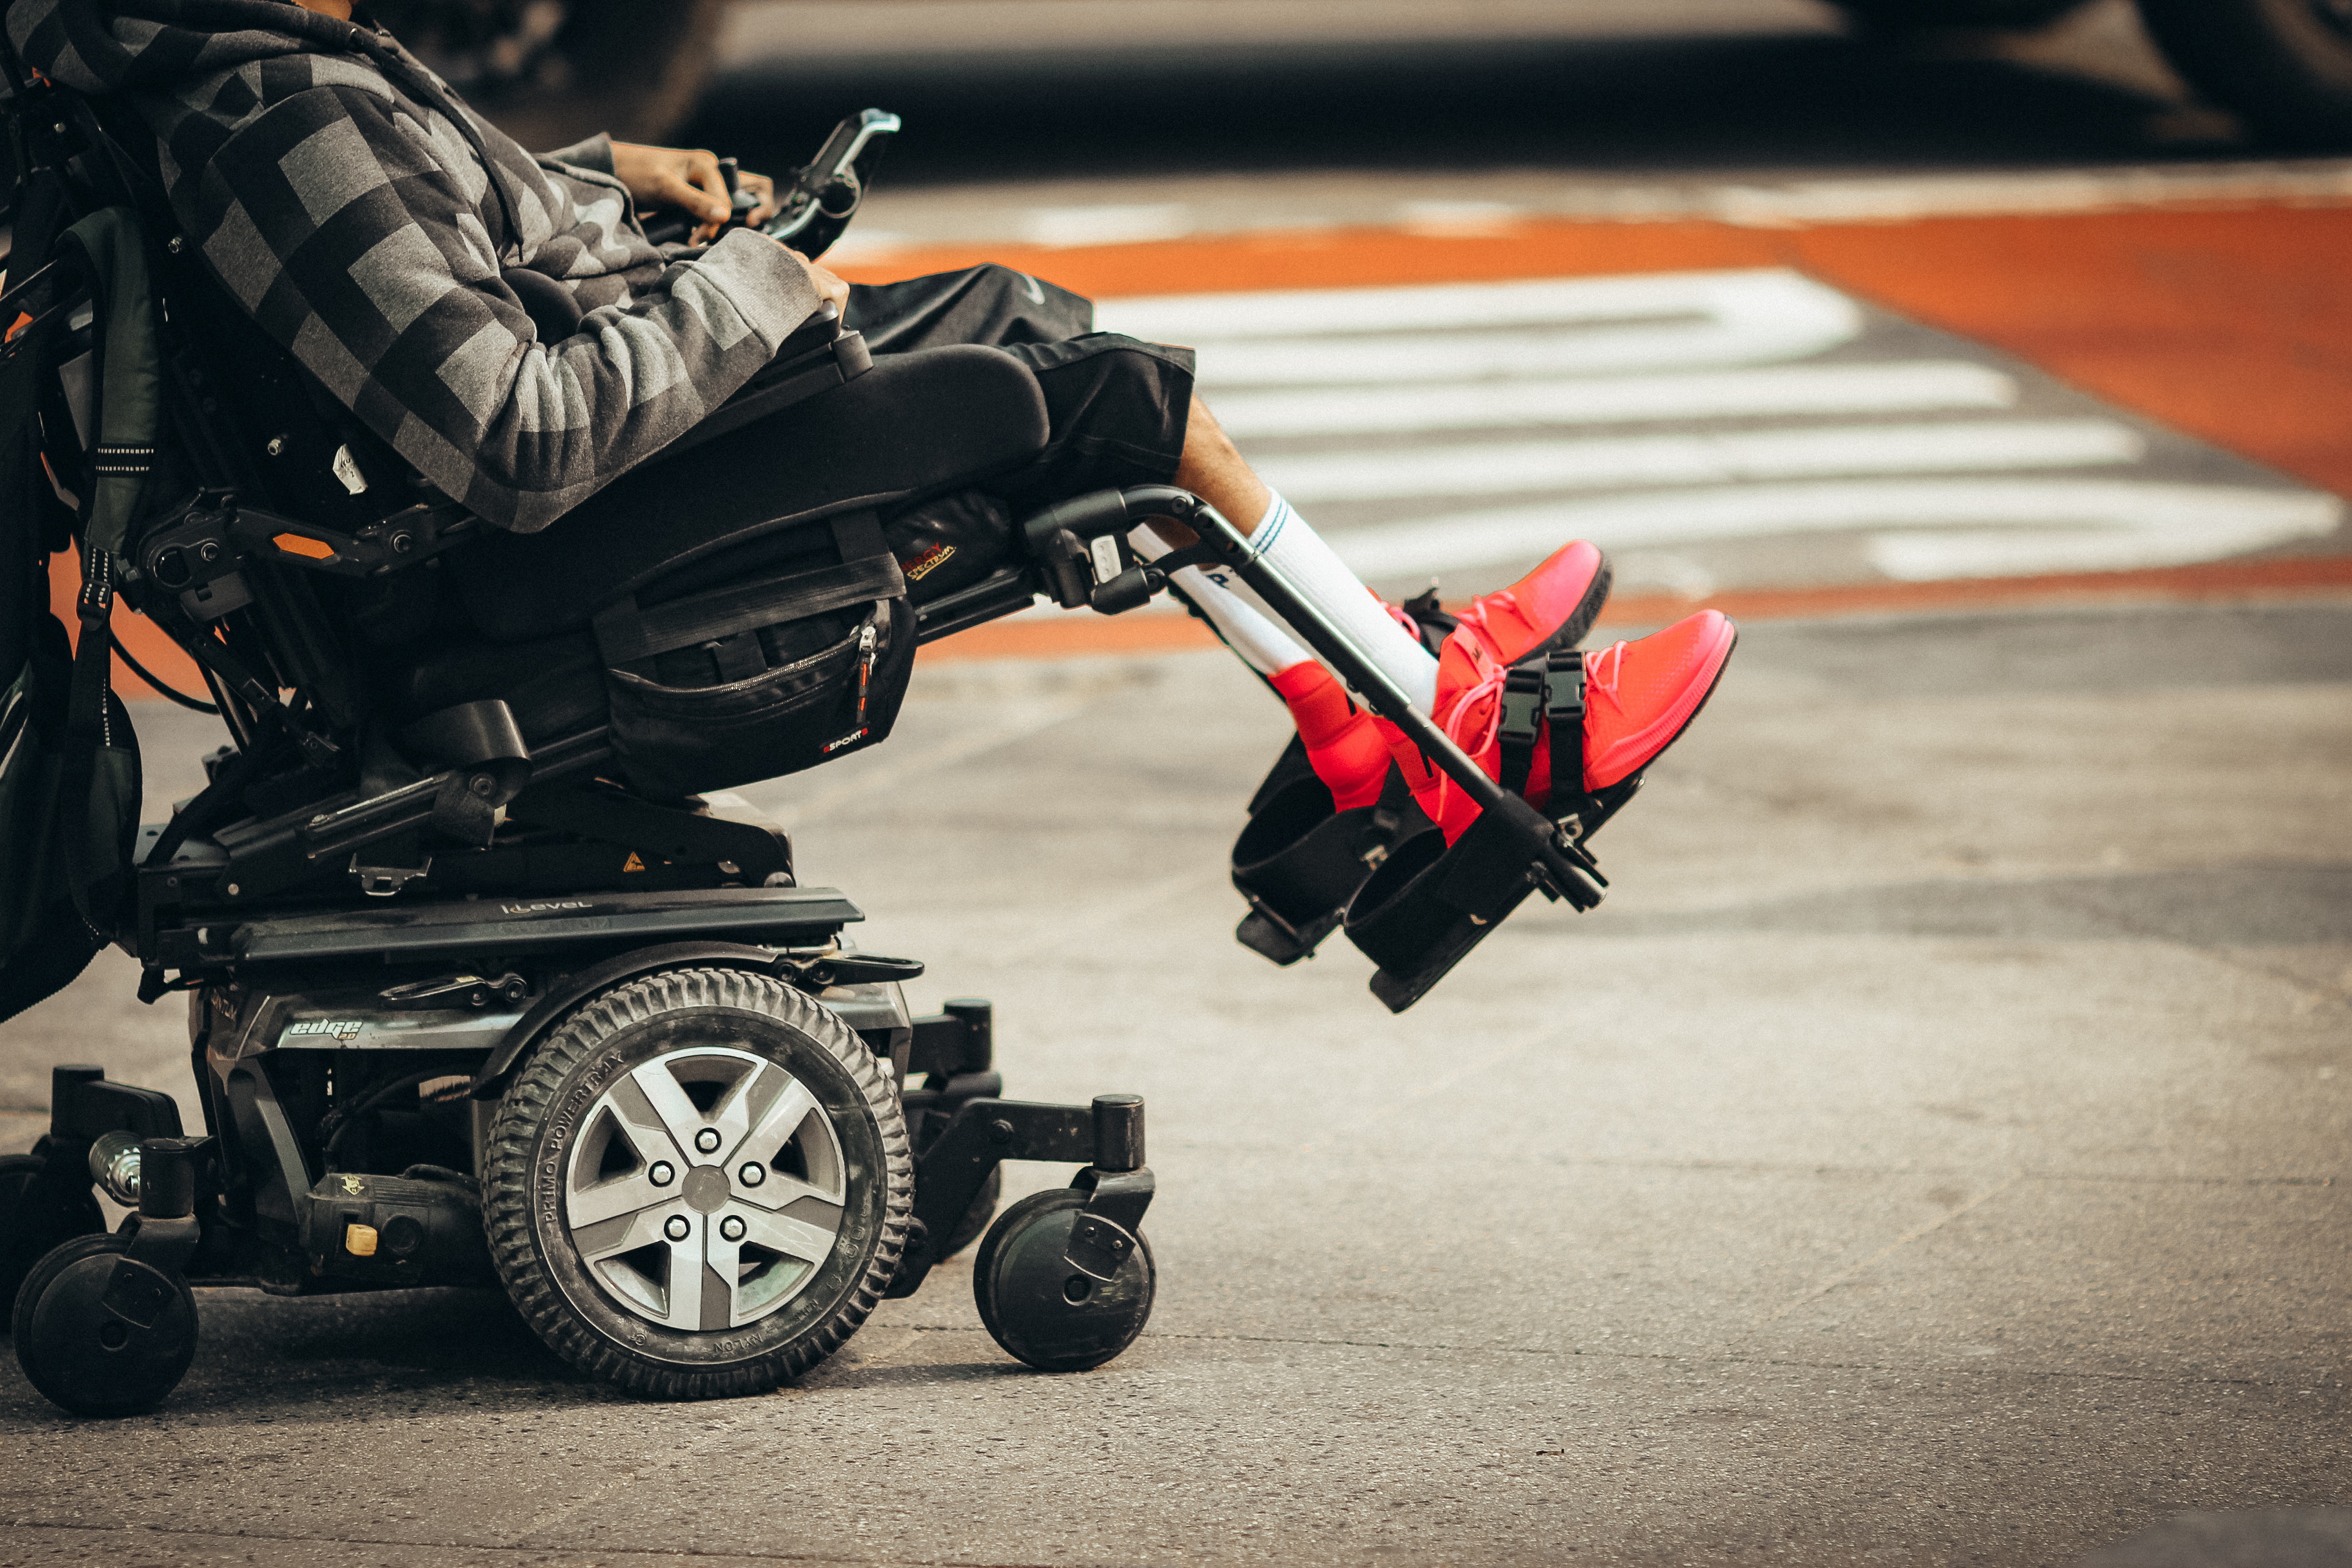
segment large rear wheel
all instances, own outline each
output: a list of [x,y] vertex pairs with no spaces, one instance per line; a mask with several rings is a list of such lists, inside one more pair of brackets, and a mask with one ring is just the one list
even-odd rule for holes
[[674,1399],[761,1393],[822,1362],[866,1319],[895,1275],[909,1223],[914,1169],[891,1073],[839,1017],[772,977],[726,969],[665,972],[617,988],[583,1005],[548,1037],[508,1090],[491,1131],[484,1184],[484,1217],[497,1267],[520,1311],[554,1352],[583,1370],[637,1392]]

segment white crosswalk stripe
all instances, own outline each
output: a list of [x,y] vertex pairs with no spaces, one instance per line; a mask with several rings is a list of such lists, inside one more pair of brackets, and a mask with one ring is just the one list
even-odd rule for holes
[[1453,514],[1425,521],[1351,530],[1342,536],[1349,565],[1370,579],[1413,577],[1453,570],[1523,564],[1577,537],[1626,549],[1848,531],[1917,530],[1871,533],[1869,557],[1884,575],[1902,580],[2132,568],[2179,564],[2326,533],[2335,526],[2340,509],[2335,498],[2309,491],[2075,479],[1997,479],[1969,478],[1739,486],[1662,491]]
[[2042,468],[2129,463],[2142,457],[2146,444],[2135,430],[2110,419],[2079,419],[1936,425],[1840,426],[1808,429],[1701,433],[1392,449],[1378,453],[1276,457],[1258,464],[1264,478],[1295,502],[1608,488],[1631,484],[1699,483],[1822,475]]
[[2090,398],[1979,346],[1887,315],[1790,270],[1761,270],[1125,300],[1102,307],[1103,328],[1199,348],[1199,386],[1253,460],[1368,579],[1394,587],[1443,574],[1450,596],[1499,584],[1571,537],[1588,537],[1620,554],[1621,574],[1695,591],[1723,584],[2021,574],[2188,563],[2319,538],[2341,528],[2339,501]]
[[2008,408],[2017,398],[2014,379],[1989,367],[1953,360],[1877,364],[1836,364],[1660,375],[1514,380],[1412,387],[1335,388],[1218,395],[1215,405],[1220,423],[1237,439],[1322,436],[1407,434],[1551,425],[1613,424],[1626,421]]

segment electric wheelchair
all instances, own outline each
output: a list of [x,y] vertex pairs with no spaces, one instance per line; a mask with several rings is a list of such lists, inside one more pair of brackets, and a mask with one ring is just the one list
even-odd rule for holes
[[[1004,1099],[986,1001],[912,1016],[900,992],[919,963],[861,952],[844,934],[862,916],[843,892],[797,882],[789,838],[725,791],[885,740],[919,645],[1049,600],[1115,614],[1143,605],[1184,563],[1224,563],[1486,809],[1469,834],[1402,860],[1343,847],[1349,891],[1381,865],[1426,906],[1381,959],[1391,1006],[1406,1005],[1532,890],[1591,908],[1602,882],[1572,833],[1489,780],[1199,497],[1162,485],[1077,496],[1020,521],[988,574],[916,610],[881,531],[887,513],[1019,465],[1045,442],[1044,405],[1025,367],[984,347],[874,357],[833,319],[812,322],[748,388],[686,438],[723,480],[758,492],[755,510],[688,506],[640,472],[540,535],[499,533],[429,489],[304,379],[196,264],[104,105],[20,79],[14,105],[25,163],[73,215],[121,214],[154,310],[158,414],[152,452],[124,445],[88,391],[116,325],[103,268],[68,248],[8,283],[0,321],[16,321],[0,362],[39,368],[41,451],[84,559],[79,698],[104,680],[112,599],[152,620],[196,664],[225,728],[203,791],[140,835],[100,932],[139,960],[144,1001],[185,993],[203,1129],[184,1129],[173,1099],[76,1065],[54,1068],[50,1128],[31,1154],[0,1160],[0,1270],[19,1359],[37,1388],[70,1412],[121,1415],[163,1400],[194,1356],[196,1284],[240,1284],[283,1295],[447,1285],[501,1286],[545,1343],[579,1369],[652,1396],[701,1397],[763,1391],[822,1361],[887,1297],[911,1295],[940,1259],[977,1241],[973,1289],[985,1326],[1010,1354],[1049,1372],[1099,1366],[1133,1342],[1151,1311],[1155,1266],[1140,1224],[1154,1194],[1139,1096],[1061,1106]],[[796,178],[783,220],[814,253],[847,222],[890,119],[869,110]],[[127,466],[146,499],[119,542],[90,538],[89,494]],[[1076,1164],[1074,1181],[993,1215],[1003,1160]],[[1147,517],[1188,524],[1198,542],[1148,565],[1124,542]],[[92,1184],[136,1212],[109,1234]],[[789,407],[793,458],[762,446]]]

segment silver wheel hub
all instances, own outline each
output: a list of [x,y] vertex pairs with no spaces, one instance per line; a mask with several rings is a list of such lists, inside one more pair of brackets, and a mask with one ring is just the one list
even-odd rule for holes
[[725,1330],[756,1321],[782,1307],[812,1280],[837,1242],[846,1200],[844,1156],[829,1118],[803,1085],[779,1065],[743,1050],[701,1046],[655,1058],[614,1082],[591,1107],[564,1172],[564,1224],[583,1265],[609,1296],[636,1316],[677,1331]]

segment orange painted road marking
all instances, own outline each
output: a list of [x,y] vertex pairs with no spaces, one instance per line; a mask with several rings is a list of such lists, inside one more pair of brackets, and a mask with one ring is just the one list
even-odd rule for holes
[[1767,230],[1702,222],[1625,223],[1530,221],[1498,235],[1434,236],[1366,230],[1241,236],[1065,250],[999,246],[940,247],[893,256],[887,268],[843,267],[844,276],[868,282],[996,260],[1095,296],[1385,285],[1788,265],[1913,319],[2008,351],[2081,389],[2340,494],[2352,494],[2352,291],[2342,285],[2343,258],[2352,254],[2352,208],[2328,207],[1964,218]]

